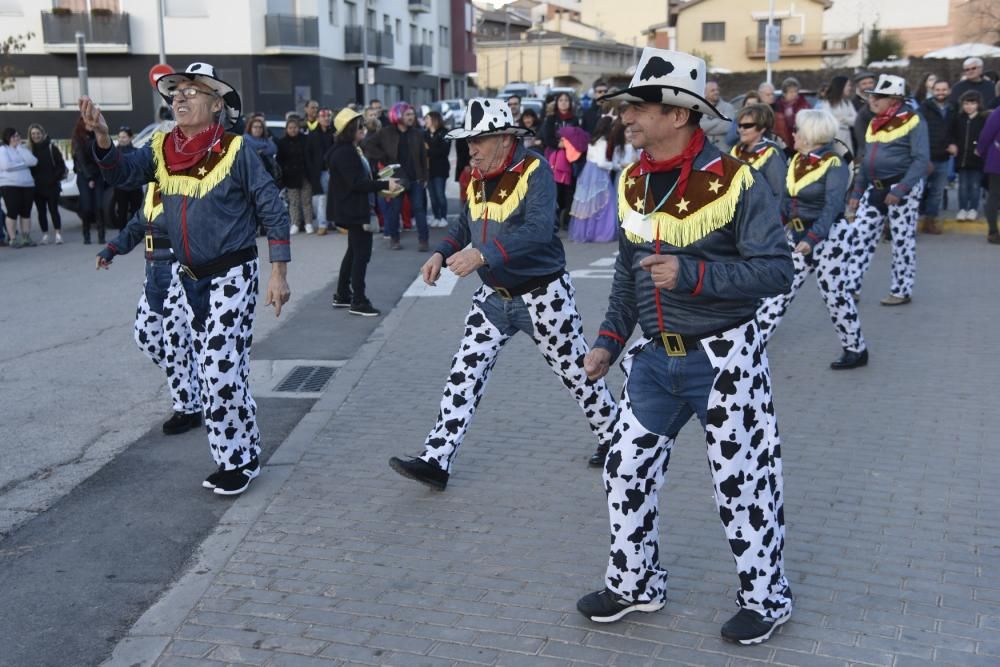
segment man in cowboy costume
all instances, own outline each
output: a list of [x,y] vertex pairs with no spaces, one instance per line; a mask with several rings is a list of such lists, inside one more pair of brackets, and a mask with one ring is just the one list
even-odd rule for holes
[[147,195],[148,219],[161,218],[179,262],[198,363],[207,432],[217,470],[206,478],[202,485],[220,495],[239,495],[260,472],[260,435],[256,421],[256,407],[249,390],[249,358],[258,286],[256,231],[258,221],[266,228],[272,269],[264,301],[279,315],[290,294],[286,280],[286,264],[290,259],[288,214],[280,202],[278,189],[255,153],[242,150],[242,137],[224,131],[224,122],[231,125],[239,118],[241,105],[237,91],[216,76],[212,65],[195,62],[182,73],[165,74],[156,80],[157,91],[170,103],[178,126],[169,133],[156,132],[150,144],[126,156],[113,147],[101,110],[87,97],[80,98],[80,110],[88,129],[95,133],[94,151],[106,181],[114,186],[139,187],[147,183],[152,193]]
[[780,451],[766,354],[754,316],[758,300],[785,292],[791,285],[793,266],[774,196],[761,174],[707,142],[699,124],[702,115],[722,116],[704,97],[705,62],[680,52],[645,47],[629,88],[605,98],[629,103],[620,117],[631,131],[633,145],[644,150],[640,161],[624,168],[619,179],[620,246],[606,318],[584,365],[591,380],[603,377],[639,324],[642,336],[627,349],[623,363],[626,376],[613,443],[604,471],[612,538],[604,588],[579,600],[577,609],[594,622],[613,622],[633,611],[652,612],[664,607],[667,597],[667,571],[659,564],[658,497],[675,437],[693,414],[704,426],[714,495],[736,565],[740,583],[736,598],[740,611],[722,626],[722,637],[745,644],[760,643],[789,618],[793,601],[783,568],[784,520]]
[[860,164],[847,209],[854,213],[859,237],[851,273],[853,284],[850,291],[856,295],[860,294],[863,277],[870,265],[886,219],[890,228],[892,244],[892,274],[890,294],[879,302],[886,306],[904,305],[911,301],[916,271],[916,229],[919,205],[930,160],[930,148],[927,122],[905,104],[905,80],[899,76],[882,74],[867,95],[871,111],[875,114],[865,132]]
[[531,132],[514,124],[508,105],[500,99],[471,99],[463,126],[448,133],[446,139],[467,139],[473,175],[467,190],[469,202],[420,271],[425,282],[433,286],[445,265],[460,278],[476,272],[484,283],[474,295],[472,307],[465,321],[465,333],[451,365],[436,424],[426,438],[423,454],[408,460],[392,457],[389,465],[399,473],[442,491],[446,486],[455,456],[465,435],[502,346],[519,330],[529,334],[545,359],[580,405],[599,444],[591,464],[600,465],[608,448],[617,408],[604,380],[589,381],[581,365],[588,349],[574,299],[574,289],[565,267],[564,250],[557,233],[555,210],[555,186],[549,164],[536,153],[528,152],[517,139]]

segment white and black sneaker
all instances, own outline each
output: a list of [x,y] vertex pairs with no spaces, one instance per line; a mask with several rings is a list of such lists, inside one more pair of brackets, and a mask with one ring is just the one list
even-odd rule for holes
[[351,306],[352,297],[344,297],[338,294],[334,294],[332,298],[332,308],[347,308]]
[[592,621],[600,623],[609,623],[617,621],[629,613],[637,611],[644,612],[654,612],[663,608],[665,601],[638,602],[628,600],[605,588],[582,597],[577,603],[577,609],[586,617]]
[[214,493],[220,495],[225,495],[232,496],[242,494],[249,486],[251,481],[260,474],[261,467],[258,459],[254,458],[249,464],[229,470],[222,470],[215,482]]
[[224,465],[220,464],[217,470],[206,478],[202,483],[203,488],[210,489],[215,489],[222,475],[225,471]]
[[790,620],[790,612],[776,619],[766,618],[759,613],[748,609],[741,609],[721,627],[721,635],[723,639],[743,645],[752,645],[761,643],[769,639],[777,627]]
[[351,314],[366,317],[374,317],[378,316],[382,313],[372,306],[371,302],[367,302],[360,304],[351,304],[348,312]]

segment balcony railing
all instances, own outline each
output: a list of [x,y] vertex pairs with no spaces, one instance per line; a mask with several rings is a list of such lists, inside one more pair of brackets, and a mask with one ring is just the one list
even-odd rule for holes
[[127,53],[130,45],[130,30],[129,15],[125,13],[115,13],[105,10],[97,10],[91,13],[74,13],[63,10],[56,12],[41,12],[42,20],[43,42],[51,50],[59,50],[63,48],[75,49],[75,33],[83,32],[88,48],[99,44],[110,48],[104,50]]
[[319,45],[318,26],[318,17],[312,17],[272,14],[266,14],[265,19],[265,46],[270,47],[285,47],[317,49]]
[[433,48],[429,45],[423,44],[410,44],[410,71],[416,70],[427,71],[431,69],[433,65]]
[[431,0],[408,0],[408,5],[409,11],[414,13],[425,12],[431,12]]
[[[362,49],[366,49],[368,59],[373,62],[381,64],[392,64],[394,57],[394,49],[393,34],[389,32],[379,31],[359,25],[347,25],[345,29],[345,59],[352,61],[362,61],[364,53]],[[364,44],[364,33],[367,33],[367,44]]]
[[[860,34],[836,37],[815,33],[789,33],[782,35],[780,47],[780,57],[823,56],[836,56],[849,55],[857,52],[860,44]],[[765,58],[765,45],[763,40],[755,37],[748,37],[746,41],[746,55],[751,58]]]

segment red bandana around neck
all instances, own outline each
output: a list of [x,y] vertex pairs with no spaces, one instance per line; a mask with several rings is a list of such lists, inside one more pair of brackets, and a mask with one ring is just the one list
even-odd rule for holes
[[675,157],[660,161],[654,160],[647,151],[642,152],[639,162],[629,175],[642,175],[652,173],[671,171],[680,167],[681,172],[677,182],[676,189],[678,196],[683,196],[693,165],[694,159],[703,149],[705,142],[705,135],[702,129],[698,128],[686,148]]
[[902,105],[902,102],[897,102],[885,112],[876,116],[871,122],[872,133],[877,132],[890,122],[896,115]]
[[571,111],[561,112],[563,111],[558,111],[558,115],[561,120],[568,120],[574,118],[575,114]]
[[175,127],[163,142],[164,157],[169,171],[176,172],[188,169],[204,159],[210,151],[217,153],[221,152],[221,145],[219,141],[225,132],[220,124],[214,124],[190,138],[186,137],[179,127]]

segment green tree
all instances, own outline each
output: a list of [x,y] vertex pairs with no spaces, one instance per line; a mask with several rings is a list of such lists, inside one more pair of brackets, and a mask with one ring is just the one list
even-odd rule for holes
[[10,90],[13,86],[13,81],[18,71],[9,61],[10,55],[23,51],[28,40],[34,37],[34,33],[29,32],[23,35],[10,36],[0,42],[0,90]]
[[866,46],[867,62],[880,61],[887,60],[891,57],[901,57],[903,54],[903,44],[901,39],[895,34],[883,34],[876,24],[872,29]]

